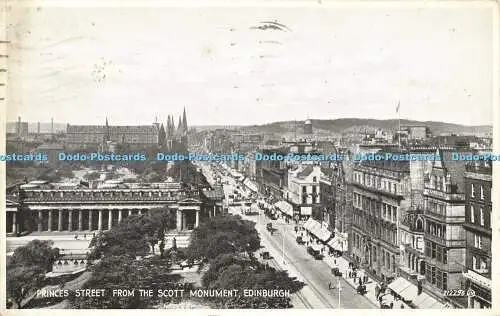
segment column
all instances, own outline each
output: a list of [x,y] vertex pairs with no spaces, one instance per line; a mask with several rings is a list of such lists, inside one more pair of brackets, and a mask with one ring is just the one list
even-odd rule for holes
[[118,222],[120,223],[122,220],[122,210],[118,210]]
[[72,220],[73,214],[73,210],[70,210],[69,213],[68,229],[68,231],[72,231],[72,224],[73,224]]
[[195,228],[198,228],[199,224],[199,212],[201,211],[197,210],[196,211],[196,215]]
[[112,226],[112,216],[113,214],[111,208],[108,212],[108,230],[111,230]]
[[15,212],[13,212],[12,221],[12,230],[13,234],[17,234],[17,225],[16,221],[17,217],[17,213]]
[[83,210],[79,210],[78,217],[78,230],[81,231],[83,230]]
[[38,231],[41,232],[43,228],[43,224],[42,222],[43,216],[42,211],[38,211]]
[[98,230],[101,231],[102,229],[102,210],[99,210],[98,225]]
[[182,212],[179,210],[178,209],[176,213],[177,217],[176,226],[177,226],[177,230],[180,231],[182,230]]
[[88,227],[89,231],[92,231],[93,230],[92,221],[93,210],[89,210],[89,222]]
[[58,231],[62,231],[63,229],[62,224],[63,210],[58,210]]
[[48,213],[48,231],[51,232],[52,230],[52,210],[49,210]]

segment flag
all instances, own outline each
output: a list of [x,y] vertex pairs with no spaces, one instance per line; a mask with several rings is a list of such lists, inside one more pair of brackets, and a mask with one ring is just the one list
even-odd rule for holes
[[400,106],[400,102],[398,102],[398,104],[396,108],[396,113],[399,113]]

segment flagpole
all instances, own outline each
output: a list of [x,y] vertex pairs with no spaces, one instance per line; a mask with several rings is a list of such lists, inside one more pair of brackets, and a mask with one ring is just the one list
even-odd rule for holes
[[401,141],[400,141],[401,136],[401,132],[400,115],[400,101],[398,101],[398,105],[397,109],[398,115],[398,146],[400,150],[401,148]]

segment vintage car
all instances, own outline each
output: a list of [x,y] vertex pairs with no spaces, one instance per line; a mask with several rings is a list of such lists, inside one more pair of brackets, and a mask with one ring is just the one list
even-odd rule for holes
[[307,252],[317,260],[321,260],[323,257],[320,252],[320,251],[313,249],[310,245],[307,249]]
[[305,244],[305,241],[301,238],[303,237],[299,236],[295,238],[297,239],[296,240],[297,244],[301,245]]

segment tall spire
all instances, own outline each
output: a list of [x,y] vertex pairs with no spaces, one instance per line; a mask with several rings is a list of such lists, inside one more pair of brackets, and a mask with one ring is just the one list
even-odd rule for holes
[[187,132],[188,128],[187,121],[186,110],[184,106],[183,115],[183,123],[182,121],[184,132]]
[[110,139],[109,126],[108,122],[108,118],[106,116],[105,129],[105,141],[109,141]]
[[178,130],[182,130],[182,123],[181,116],[179,116],[178,126]]

